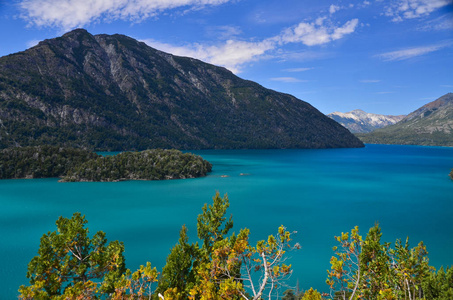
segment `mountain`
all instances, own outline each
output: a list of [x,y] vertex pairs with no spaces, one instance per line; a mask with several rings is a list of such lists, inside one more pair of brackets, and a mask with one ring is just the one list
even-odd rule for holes
[[329,117],[333,119],[348,129],[353,133],[365,133],[373,131],[376,129],[385,127],[396,123],[406,117],[402,115],[398,116],[387,115],[383,115],[368,113],[359,109],[357,109],[350,112],[344,113],[338,112],[334,112],[327,115]]
[[363,143],[338,124],[325,116],[309,104],[290,95],[267,89],[254,82],[241,79],[226,69],[205,63],[195,59],[175,56],[154,49],[143,43],[123,35],[92,35],[83,29],[77,29],[57,38],[46,40],[27,50],[0,58],[0,148],[22,145],[54,144],[100,150],[138,150],[150,148],[207,149],[270,148],[309,148],[362,147]]
[[427,104],[413,112],[396,124],[370,133],[358,136],[366,143],[393,144],[425,145],[438,146],[453,146],[453,93],[449,93]]

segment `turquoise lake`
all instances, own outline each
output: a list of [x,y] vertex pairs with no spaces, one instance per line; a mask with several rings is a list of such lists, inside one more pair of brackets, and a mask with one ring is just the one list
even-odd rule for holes
[[295,150],[225,150],[195,151],[213,164],[213,172],[204,178],[166,181],[134,181],[111,183],[59,183],[58,179],[0,180],[0,299],[15,299],[20,284],[27,284],[27,264],[37,252],[40,238],[44,233],[56,230],[55,222],[59,216],[71,217],[74,212],[80,212],[86,216],[91,235],[100,230],[105,231],[108,241],[119,240],[124,242],[127,267],[133,270],[148,261],[159,269],[163,267],[167,255],[177,242],[181,225],[187,224],[190,241],[196,241],[196,219],[204,203],[210,203],[217,190],[222,195],[227,193],[230,200],[229,214],[233,215],[235,233],[245,227],[250,228],[252,240],[265,239],[283,224],[291,231],[298,231],[293,240],[301,244],[302,249],[290,253],[294,273],[289,283],[295,285],[297,280],[302,289],[313,287],[321,291],[329,291],[325,282],[335,236],[358,225],[363,237],[377,221],[383,230],[383,241],[394,243],[396,239],[408,237],[412,248],[422,241],[427,245],[431,266],[453,265],[453,182],[448,175],[453,167],[453,148],[406,146],[369,145],[361,149]]

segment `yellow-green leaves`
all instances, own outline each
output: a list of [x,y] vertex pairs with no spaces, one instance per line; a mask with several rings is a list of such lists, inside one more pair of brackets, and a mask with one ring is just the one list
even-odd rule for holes
[[[114,283],[126,271],[123,257],[124,245],[116,240],[108,244],[104,233],[99,231],[91,239],[88,235],[89,231],[85,226],[88,221],[79,213],[75,213],[70,219],[61,217],[56,222],[57,230],[43,235],[37,255],[29,262],[27,276],[30,280],[30,288],[21,287],[20,293],[26,299],[30,293],[41,294],[46,294],[50,297],[55,297],[70,293],[71,297],[76,298],[80,295],[88,295],[106,292],[114,292]],[[103,281],[99,292],[96,281]]]
[[416,247],[410,250],[408,240],[403,244],[397,239],[394,250],[390,247],[390,243],[381,243],[382,234],[379,226],[375,225],[369,231],[364,241],[359,234],[358,227],[353,228],[350,234],[344,233],[335,238],[341,245],[333,247],[335,254],[331,259],[331,268],[328,272],[328,277],[326,281],[330,288],[332,297],[337,296],[350,299],[423,299],[423,294],[421,288],[423,282],[429,275],[432,269],[428,264],[426,248],[422,242]]

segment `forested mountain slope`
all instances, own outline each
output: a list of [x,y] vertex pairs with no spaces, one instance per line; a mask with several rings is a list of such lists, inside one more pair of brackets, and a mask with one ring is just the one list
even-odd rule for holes
[[371,133],[359,136],[366,143],[391,144],[426,145],[435,146],[453,146],[453,93],[449,93],[427,104],[411,113],[402,120],[394,125],[379,129]]
[[292,96],[267,89],[256,83],[239,78],[225,68],[218,67],[190,58],[174,56],[157,50],[126,36],[120,35],[93,35],[82,29],[77,29],[60,37],[43,41],[36,46],[25,51],[0,58],[0,148],[44,144],[78,147],[99,150],[139,150],[153,148],[201,149],[228,148],[306,148],[361,147],[362,143],[339,124],[325,116],[309,104]]

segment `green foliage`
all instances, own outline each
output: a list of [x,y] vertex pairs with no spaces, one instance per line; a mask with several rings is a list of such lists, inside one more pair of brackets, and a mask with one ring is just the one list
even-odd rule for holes
[[404,244],[398,239],[392,249],[391,243],[381,243],[382,234],[379,226],[375,224],[369,231],[364,241],[359,234],[357,227],[351,231],[351,236],[345,233],[335,239],[340,243],[340,247],[334,247],[335,255],[331,260],[332,270],[328,272],[327,284],[330,286],[332,299],[434,299],[427,295],[438,295],[442,292],[446,295],[453,290],[453,281],[448,282],[443,272],[439,271],[438,275],[431,272],[435,269],[428,264],[428,253],[422,241],[414,248],[409,248],[408,238]]
[[131,180],[153,180],[176,179],[192,178],[204,176],[211,171],[212,165],[200,157],[189,153],[183,153],[177,150],[170,150],[155,149],[139,152],[125,152],[112,156],[101,156],[83,163],[68,171],[66,175],[62,179],[62,181],[108,181]]
[[0,179],[19,178],[38,178],[59,177],[66,174],[67,170],[81,164],[86,161],[98,157],[96,154],[86,150],[43,145],[34,147],[20,147],[5,149],[0,151]]
[[299,300],[299,298],[292,289],[288,289],[284,291],[283,295],[282,300]]
[[453,169],[452,169],[449,175],[452,180],[453,180]]
[[115,283],[126,271],[123,253],[124,249],[123,243],[116,241],[108,243],[104,232],[98,231],[91,239],[88,235],[89,231],[85,226],[87,222],[84,216],[76,212],[71,219],[60,217],[56,222],[57,230],[43,235],[37,255],[31,261],[28,266],[27,276],[30,280],[30,287],[21,286],[20,291],[23,299],[28,299],[32,296],[46,299],[61,295],[72,295],[77,291],[88,291],[96,293],[96,281],[103,281],[99,290],[106,293],[113,293]]
[[318,291],[313,289],[314,288],[311,288],[305,292],[302,297],[301,300],[322,300],[322,296]]
[[232,216],[227,222],[225,216],[227,208],[229,207],[229,201],[227,195],[222,198],[217,191],[213,199],[213,204],[208,206],[206,203],[202,208],[202,212],[197,219],[197,228],[198,236],[203,243],[202,247],[197,244],[188,244],[187,229],[185,226],[181,229],[179,242],[174,247],[167,258],[167,262],[162,271],[162,276],[158,286],[157,291],[163,294],[167,293],[166,297],[174,297],[184,295],[188,296],[200,280],[199,273],[202,266],[210,261],[212,254],[212,248],[215,242],[223,239],[224,235],[226,235],[233,225]]
[[423,279],[422,286],[423,292],[426,299],[439,300],[448,300],[453,299],[453,269],[452,267],[444,269],[442,266],[437,272],[433,272],[427,277]]
[[0,150],[0,179],[17,178],[35,178],[62,177],[62,181],[108,181],[131,180],[156,180],[192,178],[204,176],[213,169],[211,164],[199,156],[174,150],[165,150],[157,149],[138,152],[126,152],[113,156],[104,157],[85,150],[44,145],[33,147],[18,147]]
[[180,232],[180,238],[177,244],[173,248],[167,258],[166,264],[162,270],[162,274],[158,284],[157,292],[163,294],[170,289],[175,289],[180,292],[188,293],[193,286],[196,280],[194,270],[194,265],[200,256],[200,250],[197,244],[188,244],[187,229],[184,225]]
[[213,199],[213,204],[208,206],[206,203],[202,209],[203,213],[198,216],[197,221],[197,230],[199,239],[203,242],[203,251],[209,255],[212,251],[212,246],[218,241],[222,240],[233,226],[232,216],[226,221],[225,213],[229,206],[229,200],[226,194],[222,199],[217,191]]

